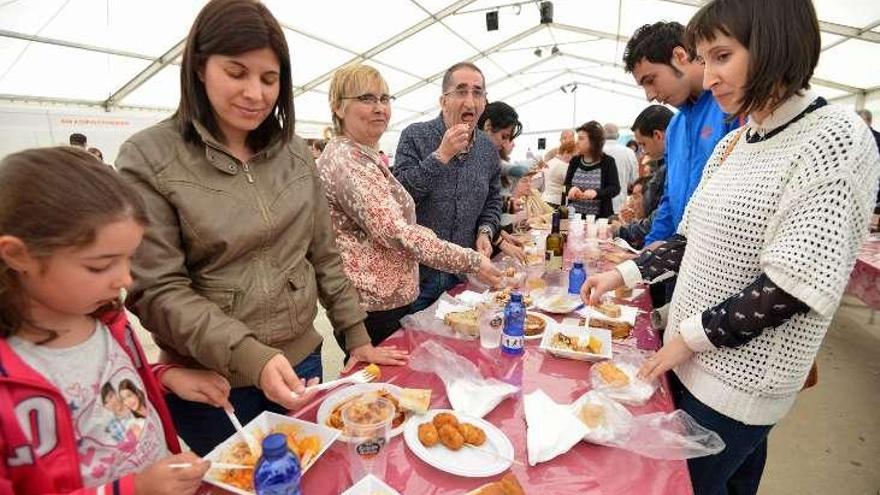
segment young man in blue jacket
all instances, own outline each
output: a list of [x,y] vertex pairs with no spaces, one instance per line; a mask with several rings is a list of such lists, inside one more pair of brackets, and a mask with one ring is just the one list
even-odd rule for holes
[[666,130],[666,187],[649,233],[645,239],[645,247],[664,240],[675,234],[689,200],[700,181],[703,169],[717,142],[728,133],[741,125],[741,121],[729,121],[709,91],[703,90],[703,66],[693,59],[683,44],[684,27],[678,22],[658,22],[638,28],[628,42],[623,57],[626,71],[632,73],[638,85],[644,89],[648,100],[671,105],[679,109]]

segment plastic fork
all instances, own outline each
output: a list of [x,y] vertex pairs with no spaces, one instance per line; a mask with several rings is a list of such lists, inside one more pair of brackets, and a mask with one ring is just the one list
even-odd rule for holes
[[[235,464],[229,463],[216,462],[212,462],[210,469],[240,469],[244,470],[249,469],[253,469],[256,467],[252,465]],[[190,468],[194,464],[187,462],[180,463],[172,463],[168,465],[169,468],[178,469]]]
[[232,410],[226,410],[226,413],[237,432],[244,440],[252,454],[256,457],[260,457],[260,451],[259,444],[254,436],[250,432],[245,431],[238,418]]
[[[366,368],[347,377],[341,378],[316,385],[306,387],[304,393],[308,393],[314,391],[323,391],[335,388],[335,387],[346,384],[359,384],[368,383],[379,377],[377,375]],[[299,397],[299,394],[291,390],[291,394],[295,397]]]
[[625,240],[619,237],[615,237],[612,241],[613,244],[624,249],[629,251],[635,254],[641,254],[641,252],[633,247]]

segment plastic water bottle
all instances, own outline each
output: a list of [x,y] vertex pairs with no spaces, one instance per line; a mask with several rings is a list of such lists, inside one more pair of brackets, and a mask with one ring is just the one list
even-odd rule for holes
[[501,348],[503,353],[512,356],[521,356],[524,352],[524,324],[526,311],[522,299],[522,295],[518,292],[513,292],[510,297],[510,300],[504,310],[504,325],[501,340]]
[[254,488],[257,495],[301,495],[300,484],[302,472],[299,460],[288,448],[286,435],[277,433],[266,436],[262,443],[262,454],[255,468],[254,475]]
[[573,267],[569,273],[569,281],[568,294],[579,294],[580,290],[586,279],[586,272],[581,261],[575,261]]

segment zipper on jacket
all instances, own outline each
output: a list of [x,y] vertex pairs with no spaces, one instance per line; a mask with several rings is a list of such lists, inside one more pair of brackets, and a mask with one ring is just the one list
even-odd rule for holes
[[247,162],[243,161],[242,162],[242,167],[247,179],[250,184],[253,184],[254,182],[253,176],[251,175],[250,168]]

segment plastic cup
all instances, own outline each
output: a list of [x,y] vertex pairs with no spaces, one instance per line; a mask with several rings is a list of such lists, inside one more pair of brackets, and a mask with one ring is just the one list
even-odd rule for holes
[[497,349],[500,345],[500,341],[503,328],[503,309],[496,305],[488,304],[480,307],[480,314],[478,322],[481,348],[490,349]]
[[396,413],[396,408],[391,402],[377,395],[368,394],[354,400],[342,410],[343,432],[349,439],[349,464],[352,481],[356,481],[369,474],[384,480],[386,470],[388,449],[387,444],[392,421]]

